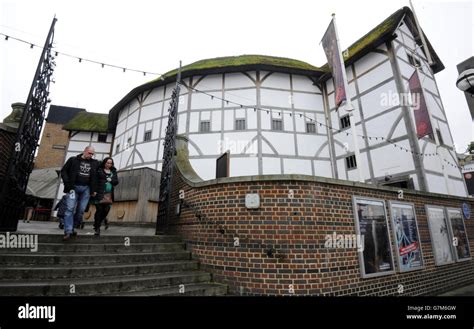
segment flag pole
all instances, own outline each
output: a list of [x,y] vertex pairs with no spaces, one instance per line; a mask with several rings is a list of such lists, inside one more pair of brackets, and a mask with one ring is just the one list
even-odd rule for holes
[[415,21],[416,27],[420,36],[421,41],[423,46],[425,50],[425,52],[428,62],[428,63],[430,67],[433,63],[430,52],[425,39],[424,36],[424,35],[420,27],[418,19],[411,0],[409,0],[409,2]]
[[346,100],[344,104],[344,107],[349,116],[350,123],[351,129],[351,133],[353,137],[354,151],[357,167],[358,176],[357,181],[364,182],[362,170],[362,164],[358,142],[358,137],[356,133],[355,123],[353,114],[354,108],[351,103],[351,99],[349,96],[349,91],[348,84],[342,51],[340,44],[335,17],[335,13],[333,13],[332,16],[335,32],[337,45],[337,49],[341,52],[339,57],[341,62],[340,65],[342,73],[343,80],[344,86],[346,93]]

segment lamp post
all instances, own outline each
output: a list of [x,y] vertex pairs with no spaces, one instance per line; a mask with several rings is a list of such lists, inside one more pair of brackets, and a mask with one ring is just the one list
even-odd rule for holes
[[460,73],[456,82],[456,85],[458,89],[471,95],[471,97],[474,97],[474,68],[469,68]]

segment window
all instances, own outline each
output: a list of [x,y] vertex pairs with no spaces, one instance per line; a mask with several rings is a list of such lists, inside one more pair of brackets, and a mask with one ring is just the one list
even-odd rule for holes
[[127,140],[127,144],[130,146],[132,142],[132,138],[130,136]]
[[200,132],[210,132],[210,121],[201,121],[200,124]]
[[309,133],[316,133],[316,127],[315,123],[306,123],[306,132]]
[[149,131],[145,131],[144,137],[144,141],[150,141],[152,137],[152,132],[150,129]]
[[409,178],[409,179],[394,181],[392,183],[391,179],[388,183],[382,183],[382,185],[387,186],[395,187],[400,188],[410,189],[414,189],[414,186],[412,178]]
[[283,130],[283,124],[281,119],[272,119],[272,130],[281,131]]
[[340,118],[340,129],[344,129],[350,127],[350,119],[349,115],[345,115]]
[[421,62],[413,56],[409,54],[407,54],[408,59],[411,65],[415,67],[421,67]]
[[444,142],[444,141],[441,134],[440,129],[436,129],[437,137],[438,137],[439,145],[445,145]]
[[235,124],[235,130],[245,130],[246,128],[246,120],[244,119],[236,119]]
[[98,142],[101,142],[106,143],[107,141],[107,134],[99,134],[98,137]]
[[357,168],[357,165],[355,155],[352,155],[345,158],[346,162],[346,166],[347,170],[353,169]]
[[117,153],[115,154],[119,153],[120,149],[120,144],[117,144],[116,147],[115,153]]

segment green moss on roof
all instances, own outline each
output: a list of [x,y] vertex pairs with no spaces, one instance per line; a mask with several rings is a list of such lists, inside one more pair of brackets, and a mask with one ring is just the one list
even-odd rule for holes
[[[347,51],[348,55],[344,57],[344,62],[348,61],[367,47],[378,40],[386,34],[394,30],[397,26],[403,14],[403,8],[394,13],[381,23],[373,29],[350,46]],[[320,68],[329,73],[329,68],[328,64],[326,64]],[[346,49],[341,52],[345,53]]]
[[81,112],[76,115],[66,124],[63,127],[64,130],[75,131],[86,131],[103,132],[107,132],[108,124],[108,114],[95,113],[85,112]]
[[[182,67],[182,73],[188,71],[232,67],[236,67],[250,65],[267,65],[286,68],[314,71],[320,71],[319,68],[305,62],[298,60],[280,57],[276,57],[259,55],[243,55],[239,56],[221,57],[201,60]],[[176,75],[179,69],[175,69],[164,74],[164,78]]]
[[380,38],[385,34],[395,29],[401,18],[401,11],[397,11],[384,21],[349,47],[348,51],[349,55],[345,60],[349,60],[353,56],[358,53],[366,47]]

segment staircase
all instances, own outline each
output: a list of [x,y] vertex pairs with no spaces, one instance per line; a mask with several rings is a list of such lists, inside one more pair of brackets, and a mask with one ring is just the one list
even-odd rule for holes
[[191,258],[191,253],[185,250],[185,244],[176,236],[131,236],[127,237],[107,235],[99,237],[88,235],[77,236],[66,242],[62,242],[62,235],[45,234],[38,236],[38,249],[35,253],[28,249],[0,249],[0,296],[86,296],[97,295],[120,296],[147,296],[182,295],[209,296],[226,295],[227,286],[212,282],[211,274],[199,270],[199,263]]

